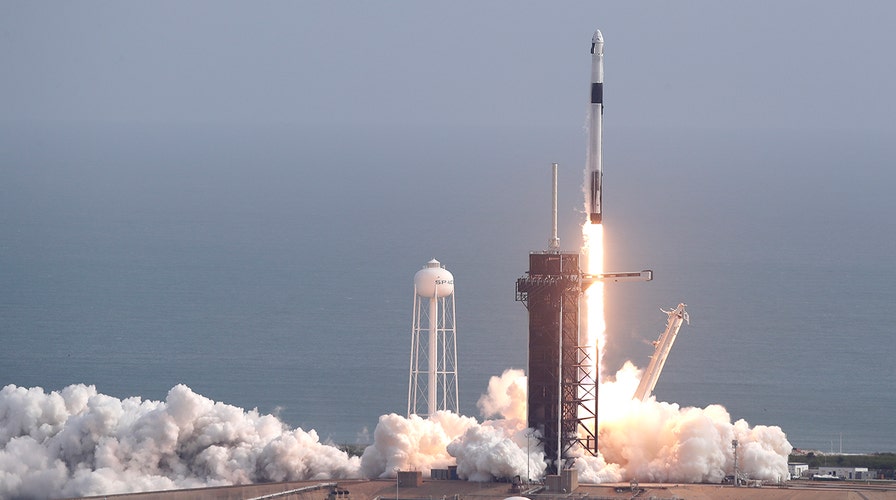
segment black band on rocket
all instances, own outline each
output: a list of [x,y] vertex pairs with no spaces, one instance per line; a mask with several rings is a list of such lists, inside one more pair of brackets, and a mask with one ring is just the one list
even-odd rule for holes
[[602,83],[592,83],[591,92],[591,104],[602,103]]

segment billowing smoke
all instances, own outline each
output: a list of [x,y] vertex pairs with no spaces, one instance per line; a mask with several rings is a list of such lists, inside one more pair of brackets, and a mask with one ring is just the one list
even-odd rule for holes
[[408,418],[393,413],[381,416],[374,432],[374,443],[364,451],[361,462],[364,475],[370,477],[395,477],[395,470],[420,470],[426,473],[435,468],[445,468],[455,462],[447,450],[448,444],[478,425],[475,419],[461,416],[445,411],[441,411],[425,419],[413,414]]
[[[172,388],[164,402],[130,398],[122,400],[97,393],[94,386],[74,385],[52,392],[9,385],[0,390],[0,498],[81,496],[260,482],[395,476],[396,469],[428,471],[456,464],[460,478],[477,481],[518,476],[541,477],[546,469],[544,453],[538,445],[538,435],[525,427],[526,378],[521,370],[509,370],[499,377],[491,377],[488,393],[478,400],[485,421],[441,411],[428,418],[383,415],[374,432],[374,442],[359,459],[321,442],[315,432],[289,428],[275,417],[248,411],[199,396],[182,384]],[[780,428],[733,422],[724,407],[688,408],[655,400],[639,401],[630,399],[639,381],[640,371],[628,362],[611,382],[600,384],[599,457],[581,456],[574,462],[582,482],[644,481],[717,482],[734,471],[732,440],[738,440],[738,468],[753,479],[778,480],[786,477],[790,445]]]
[[742,419],[733,423],[726,409],[718,404],[704,408],[682,407],[676,404],[657,401],[652,397],[644,401],[630,399],[640,380],[640,371],[629,362],[616,374],[615,381],[602,383],[599,389],[600,418],[598,439],[601,455],[598,459],[584,458],[577,461],[581,481],[588,482],[620,481],[633,479],[652,482],[720,482],[725,476],[733,474],[734,462],[733,440],[738,440],[738,470],[753,479],[779,481],[788,477],[787,460],[792,448],[780,427],[758,426],[752,428]]
[[394,477],[396,469],[407,470],[421,470],[426,475],[433,468],[443,468],[456,463],[459,478],[475,481],[488,481],[495,477],[505,478],[519,475],[524,478],[528,472],[533,478],[542,475],[546,467],[542,450],[538,445],[536,436],[528,433],[525,424],[526,378],[521,370],[508,370],[500,377],[491,377],[488,393],[480,398],[478,405],[484,417],[504,417],[484,421],[481,425],[477,420],[447,412],[439,412],[426,419],[413,415],[407,418],[394,414],[381,416],[374,434],[374,443],[366,449],[362,457],[362,470],[366,477]]
[[[650,398],[646,401],[633,400],[632,396],[640,380],[641,371],[627,362],[611,382],[602,383],[600,387],[599,456],[593,457],[580,453],[575,462],[580,481],[596,483],[636,480],[648,482],[720,482],[734,470],[734,452],[731,441],[737,439],[738,469],[752,479],[777,481],[787,477],[787,460],[792,447],[779,427],[751,426],[744,420],[734,421],[721,405],[711,405],[705,408],[682,407]],[[480,424],[473,419],[441,411],[427,420],[414,416],[407,418],[393,414],[381,417],[375,432],[374,444],[367,448],[362,459],[363,475],[370,477],[394,477],[396,469],[429,471],[456,462],[459,477],[474,481],[486,481],[496,477],[530,476],[536,479],[545,473],[545,457],[532,430],[525,428],[526,377],[521,370],[506,370],[502,376],[491,378],[488,392],[477,403],[484,417],[494,417]]]
[[513,369],[508,369],[499,377],[490,377],[487,393],[482,395],[476,404],[484,418],[502,418],[524,424],[527,418],[526,412],[527,406],[527,378],[523,370]]
[[360,477],[360,461],[333,447],[320,443],[315,431],[290,430],[275,417],[216,402],[196,394],[183,384],[172,388],[163,402],[130,398],[122,400],[97,393],[94,386],[74,385],[49,393],[40,388],[28,389],[9,385],[0,390],[0,498],[44,498],[93,495],[273,481]]
[[383,415],[374,432],[374,444],[366,449],[362,458],[351,457],[337,448],[320,442],[314,430],[290,429],[275,417],[212,401],[181,385],[171,388],[164,402],[133,398],[123,400],[97,393],[95,386],[73,385],[48,393],[40,388],[25,388],[9,385],[0,390],[0,498],[68,497],[277,481],[374,477],[394,477],[396,469],[425,471],[456,464],[461,478],[480,481],[529,473],[535,478],[545,473],[544,457],[535,436],[525,430],[525,376],[521,370],[508,370],[502,377],[493,377],[479,404],[484,415],[500,417],[480,424],[476,419],[441,411],[429,418]]

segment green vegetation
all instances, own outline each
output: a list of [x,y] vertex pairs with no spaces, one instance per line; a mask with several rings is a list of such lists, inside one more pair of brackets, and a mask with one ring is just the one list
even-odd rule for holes
[[807,463],[810,468],[814,468],[827,466],[840,467],[866,467],[870,470],[877,470],[881,473],[881,478],[893,479],[896,468],[896,453],[879,453],[864,455],[843,455],[817,454],[810,452],[804,455],[800,454],[792,454],[788,457],[790,462],[796,462]]

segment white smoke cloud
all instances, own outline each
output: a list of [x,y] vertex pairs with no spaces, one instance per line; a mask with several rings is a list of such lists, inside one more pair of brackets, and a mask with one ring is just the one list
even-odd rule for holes
[[494,422],[487,422],[483,425],[470,428],[460,437],[449,444],[447,448],[448,452],[456,458],[458,477],[472,481],[485,482],[496,478],[506,478],[518,475],[525,478],[527,467],[539,477],[544,469],[543,453],[536,449],[536,443],[532,443],[533,450],[538,454],[534,459],[526,453],[525,436],[522,437],[522,446],[520,446],[518,433],[511,433],[510,430],[500,425],[490,425]]
[[522,369],[508,369],[499,377],[494,376],[490,378],[487,393],[482,395],[476,403],[483,418],[501,418],[523,422],[527,421],[527,378]]
[[526,428],[527,377],[520,369],[508,369],[499,377],[490,377],[487,393],[481,396],[477,403],[482,416],[494,420],[487,420],[480,426],[472,427],[448,446],[449,453],[456,458],[459,477],[473,481],[488,481],[494,478],[510,478],[515,476],[535,478],[542,476],[546,468],[544,452],[538,441],[538,435],[531,429]]
[[395,477],[395,469],[408,470],[420,470],[426,475],[434,468],[444,468],[455,463],[446,446],[471,428],[479,424],[474,418],[460,416],[448,411],[441,411],[425,419],[413,414],[408,418],[395,414],[381,416],[374,432],[374,443],[365,450],[361,459],[362,473],[367,477]]
[[639,381],[639,371],[629,362],[616,375],[615,381],[602,383],[599,389],[600,406],[599,443],[602,461],[582,460],[580,464],[580,480],[594,480],[602,475],[613,480],[630,480],[666,482],[703,482],[718,483],[727,475],[733,474],[734,458],[732,440],[738,440],[738,469],[753,479],[777,481],[787,477],[787,460],[792,448],[780,427],[758,426],[751,428],[744,419],[732,423],[729,413],[721,405],[710,405],[705,408],[681,407],[676,404],[656,401],[653,397],[643,401],[630,399]]
[[23,388],[9,385],[0,390],[0,498],[43,498],[65,496],[79,496],[272,481],[360,477],[360,461],[333,447],[320,443],[316,432],[289,429],[275,417],[216,402],[196,394],[183,384],[172,388],[164,402],[129,398],[122,400],[97,393],[95,386],[73,385],[46,394],[42,388]]
[[456,463],[459,478],[475,481],[487,481],[495,477],[525,476],[528,471],[533,478],[542,475],[545,469],[544,456],[534,436],[526,437],[525,420],[526,380],[522,370],[508,370],[500,377],[491,377],[488,393],[480,398],[479,406],[484,416],[504,415],[508,418],[485,421],[481,424],[475,419],[446,412],[439,412],[425,419],[413,414],[408,418],[394,414],[382,416],[374,432],[374,443],[366,449],[362,457],[362,472],[367,477],[395,477],[395,469],[422,471],[425,476],[434,468],[443,468]]
[[[460,478],[475,481],[517,476],[542,477],[547,465],[536,434],[525,427],[526,378],[521,370],[509,370],[490,380],[488,392],[477,403],[484,417],[502,417],[480,422],[473,418],[442,411],[426,419],[413,415],[408,418],[394,414],[381,416],[374,432],[374,442],[359,459],[320,442],[316,432],[288,428],[274,416],[248,411],[199,396],[182,384],[172,388],[164,402],[129,398],[121,400],[97,393],[94,386],[74,385],[47,394],[42,388],[23,388],[10,385],[0,390],[0,498],[80,496],[275,481],[395,476],[395,469],[429,471],[455,464]],[[580,481],[597,483],[624,481],[718,482],[733,471],[732,439],[738,439],[738,469],[755,479],[778,480],[787,476],[787,458],[792,448],[779,427],[751,426],[743,420],[734,421],[721,405],[687,409],[673,403],[631,400],[641,372],[628,362],[612,381],[600,384],[599,456],[593,457],[580,453],[575,462]]]

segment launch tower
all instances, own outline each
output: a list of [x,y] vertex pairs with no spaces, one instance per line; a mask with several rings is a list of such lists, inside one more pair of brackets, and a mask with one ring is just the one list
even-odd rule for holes
[[529,271],[516,281],[516,300],[522,302],[528,310],[529,320],[528,365],[528,427],[535,429],[539,434],[548,463],[547,474],[555,474],[572,464],[564,462],[575,455],[571,451],[576,448],[593,456],[598,453],[597,432],[598,391],[595,366],[596,349],[580,338],[580,304],[583,291],[595,281],[608,282],[651,281],[653,276],[653,271],[583,274],[579,267],[579,252],[561,252],[557,233],[557,163],[553,167],[552,232],[547,251],[529,253]]
[[528,426],[539,432],[548,462],[548,474],[555,474],[564,467],[563,460],[569,456],[569,451],[577,445],[593,456],[597,453],[596,382],[591,374],[594,361],[588,348],[579,342],[579,308],[583,277],[579,264],[579,252],[560,252],[557,234],[557,163],[552,166],[553,184],[553,217],[552,232],[547,251],[529,253],[529,271],[516,281],[516,299],[525,305],[529,312],[528,375]]
[[416,274],[414,280],[414,300],[409,377],[408,416],[412,414],[427,417],[442,409],[458,413],[458,406],[454,281],[453,275],[434,259]]
[[548,474],[555,474],[564,468],[563,460],[569,456],[569,451],[578,444],[587,452],[593,455],[597,452],[595,403],[596,385],[589,368],[593,362],[590,353],[579,341],[579,301],[582,290],[578,253],[548,251],[529,253],[529,271],[516,281],[516,299],[526,306],[529,314],[528,407],[528,426],[539,432],[548,462]]

